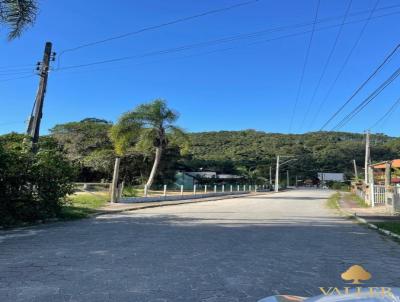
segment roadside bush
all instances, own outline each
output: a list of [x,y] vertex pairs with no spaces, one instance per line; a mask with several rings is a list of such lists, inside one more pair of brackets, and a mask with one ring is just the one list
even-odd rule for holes
[[346,192],[350,191],[350,185],[347,183],[340,182],[334,181],[329,181],[331,182],[327,182],[328,187],[334,190],[344,191]]
[[7,226],[23,222],[32,222],[37,220],[57,217],[65,200],[66,195],[72,193],[73,189],[73,185],[72,181],[76,171],[58,150],[48,149],[40,149],[35,155],[30,151],[27,145],[23,144],[21,139],[16,143],[14,134],[12,143],[3,136],[0,140],[0,225]]

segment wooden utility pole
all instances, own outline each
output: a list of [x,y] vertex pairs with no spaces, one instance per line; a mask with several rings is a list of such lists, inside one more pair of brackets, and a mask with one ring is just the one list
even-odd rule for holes
[[278,192],[279,190],[279,167],[280,157],[279,155],[277,156],[276,167],[275,184],[275,192]]
[[370,134],[369,130],[367,131],[366,132],[366,137],[365,154],[365,164],[364,168],[365,168],[364,180],[365,184],[368,184],[369,180],[368,175],[368,168],[371,161],[370,156]]
[[[371,206],[371,207],[375,207],[375,191],[374,178],[374,174],[372,166],[368,166],[369,182],[369,199]],[[366,201],[368,197],[368,196],[366,193],[365,198]]]
[[270,164],[269,171],[269,182],[272,187],[272,167]]
[[287,170],[287,186],[288,188],[290,184],[289,181],[289,170]]
[[388,188],[391,184],[391,162],[389,161],[388,160],[385,164],[385,188],[388,189]]
[[33,150],[35,150],[39,137],[39,132],[43,109],[43,105],[46,91],[50,61],[52,59],[54,60],[55,53],[51,54],[52,46],[51,42],[46,42],[43,58],[42,62],[38,63],[38,67],[37,68],[39,72],[40,80],[39,86],[36,97],[33,110],[29,120],[27,134],[31,137]]
[[358,175],[358,173],[355,159],[353,159],[354,172],[355,176],[355,180],[358,181],[359,180]]
[[[285,161],[281,164],[280,163],[280,158],[290,158],[295,156],[289,155],[281,155],[283,156],[278,155],[277,157],[276,168],[275,183],[275,187],[274,185],[275,192],[279,192],[279,173],[280,165],[285,165],[286,164],[297,159],[292,159],[294,158]],[[287,179],[288,184],[289,186],[289,179]],[[287,177],[289,177],[289,174],[287,174]],[[286,172],[289,173],[289,172],[290,171]]]
[[120,161],[120,157],[116,157],[115,161],[113,177],[111,186],[110,202],[113,203],[118,202],[118,187],[119,173]]

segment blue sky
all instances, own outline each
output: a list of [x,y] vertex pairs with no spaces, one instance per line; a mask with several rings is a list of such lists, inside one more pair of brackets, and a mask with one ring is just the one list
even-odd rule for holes
[[[400,0],[380,0],[377,7],[347,65],[317,116],[319,107],[365,23],[368,13],[351,15],[355,13],[372,10],[377,0],[352,0],[348,21],[353,23],[345,25],[313,103],[309,105],[338,30],[342,19],[350,0],[320,0],[318,19],[334,18],[316,26],[292,127],[289,127],[311,33],[299,34],[311,30],[311,25],[278,32],[261,34],[249,38],[176,52],[69,70],[61,68],[121,57],[131,56],[265,30],[279,26],[313,22],[319,0],[261,0],[249,5],[91,47],[63,54],[59,63],[53,62],[54,71],[50,73],[42,124],[42,134],[56,124],[93,117],[115,121],[121,113],[130,110],[139,104],[157,98],[163,98],[182,115],[178,123],[189,131],[256,129],[269,132],[298,133],[318,130],[322,125],[369,75],[383,59],[400,41],[399,34]],[[0,82],[0,133],[26,130],[24,122],[30,113],[38,84],[38,76],[9,80],[22,75],[11,73],[9,69],[31,66],[41,59],[45,41],[51,41],[56,52],[91,42],[210,10],[228,6],[245,1],[237,0],[171,1],[151,0],[144,1],[116,0],[110,1],[42,0],[36,24],[20,38],[11,42],[6,41],[6,30],[1,31]],[[388,109],[400,95],[400,79],[395,81],[377,98],[341,130],[360,132],[373,125]],[[400,52],[389,63],[385,68],[350,104],[343,113],[342,117],[357,105],[400,65]],[[399,108],[391,117],[371,130],[398,136],[400,129]],[[329,130],[340,120],[337,119],[325,129]],[[279,38],[280,36],[297,34],[289,38]],[[390,9],[382,8],[398,6]]]

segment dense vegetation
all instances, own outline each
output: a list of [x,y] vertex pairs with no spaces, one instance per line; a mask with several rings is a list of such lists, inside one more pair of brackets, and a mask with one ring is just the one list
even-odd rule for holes
[[[317,172],[321,171],[330,172],[345,172],[348,178],[354,177],[352,161],[354,158],[359,166],[359,173],[361,173],[364,160],[364,135],[355,133],[335,132],[318,132],[295,135],[268,133],[251,130],[243,131],[229,131],[194,133],[189,134],[190,140],[190,148],[187,155],[182,157],[177,147],[167,148],[160,164],[160,171],[156,179],[157,184],[174,182],[175,171],[180,170],[195,171],[200,169],[228,173],[241,174],[253,181],[263,182],[269,177],[269,165],[275,166],[276,154],[285,155],[294,155],[298,160],[289,165],[290,174],[293,178],[297,174],[299,179],[315,177]],[[98,181],[103,178],[110,180],[112,172],[112,167],[115,156],[112,143],[107,134],[112,124],[106,121],[92,118],[78,122],[74,122],[55,126],[51,131],[52,135],[64,149],[67,157],[80,166],[79,181]],[[143,184],[150,172],[154,155],[132,150],[124,155],[121,162],[122,176],[128,183],[137,184]],[[373,162],[400,157],[400,139],[391,137],[381,134],[371,135],[371,153]]]
[[[87,182],[110,181],[112,176],[114,160],[116,155],[109,134],[112,124],[104,120],[92,118],[88,118],[78,122],[74,122],[58,125],[51,129],[51,136],[57,141],[59,145],[64,151],[68,159],[80,168],[77,181]],[[141,152],[133,148],[129,148],[122,155],[120,176],[126,183],[135,184],[140,184],[144,183],[149,175],[153,161],[152,155],[145,152]],[[163,159],[160,164],[159,171],[156,177],[156,182],[162,183],[165,181],[170,182],[174,180],[175,171],[183,168],[180,164],[180,152],[176,146],[171,146],[164,150]]]
[[150,189],[158,172],[158,168],[163,157],[163,154],[168,148],[173,146],[180,150],[183,156],[188,147],[188,138],[185,132],[175,124],[179,117],[178,113],[167,106],[166,100],[156,99],[151,102],[139,105],[131,111],[124,113],[115,125],[111,127],[109,135],[113,143],[118,156],[122,156],[128,154],[132,151],[136,151],[145,156],[154,158],[152,168],[146,184]]
[[[110,138],[110,130],[114,124],[100,119],[88,118],[81,121],[57,125],[50,131],[50,135],[41,137],[38,152],[33,154],[24,141],[24,135],[12,134],[0,136],[0,209],[1,215],[0,224],[8,225],[24,221],[32,221],[60,216],[67,195],[72,193],[72,181],[95,182],[111,180],[116,153],[115,146]],[[296,135],[275,134],[251,130],[189,133],[190,148],[183,156],[178,145],[171,144],[165,146],[155,181],[158,185],[174,183],[176,171],[187,171],[210,170],[222,173],[241,174],[247,183],[265,183],[269,177],[269,166],[275,167],[276,155],[293,155],[297,160],[282,168],[282,174],[289,168],[292,184],[296,175],[300,179],[315,178],[318,171],[333,172],[343,172],[350,178],[354,177],[352,159],[356,159],[361,174],[364,160],[364,135],[352,133],[334,132],[319,132]],[[149,176],[154,160],[154,153],[136,148],[127,148],[122,155],[120,175],[126,184],[143,185]],[[371,136],[371,155],[374,162],[400,157],[400,139],[378,134]]]
[[[317,172],[323,171],[328,172],[344,172],[349,178],[354,176],[352,162],[354,158],[360,167],[359,173],[364,162],[365,143],[363,134],[339,132],[317,132],[293,135],[260,132],[252,130],[244,131],[228,131],[197,133],[191,134],[192,147],[191,152],[198,166],[207,166],[210,162],[212,166],[220,165],[222,169],[229,170],[242,166],[256,169],[265,176],[268,167],[275,164],[276,155],[294,155],[298,160],[290,164],[289,170],[300,177],[315,177]],[[371,155],[373,161],[379,161],[400,157],[400,139],[392,138],[382,134],[371,135]]]
[[15,134],[0,136],[0,225],[11,225],[23,222],[33,222],[38,220],[51,218],[59,216],[67,194],[72,193],[73,185],[72,181],[75,179],[75,169],[62,153],[57,150],[56,143],[48,138],[42,140],[37,153],[31,152],[29,143],[24,143],[24,136]]

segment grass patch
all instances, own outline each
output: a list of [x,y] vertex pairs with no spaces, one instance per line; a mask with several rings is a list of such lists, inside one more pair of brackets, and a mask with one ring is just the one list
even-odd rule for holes
[[87,192],[83,193],[79,193],[69,196],[69,201],[62,209],[60,216],[61,219],[69,220],[74,219],[80,219],[88,217],[91,214],[96,213],[98,209],[105,205],[109,199],[108,193],[92,193]]
[[392,232],[397,234],[400,235],[400,222],[376,222],[378,223],[373,223],[380,228],[385,229]]
[[136,188],[132,186],[125,186],[122,195],[125,197],[134,197],[143,196],[143,189]]
[[330,196],[327,201],[327,207],[333,209],[339,209],[338,207],[338,203],[341,197],[341,194],[338,192]]
[[358,206],[365,208],[369,207],[368,204],[365,203],[364,199],[363,199],[354,193],[348,193],[350,194],[345,194],[344,197],[345,201],[352,201],[356,203],[357,203]]

